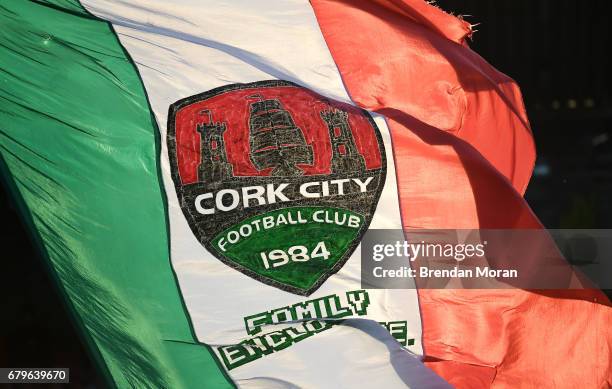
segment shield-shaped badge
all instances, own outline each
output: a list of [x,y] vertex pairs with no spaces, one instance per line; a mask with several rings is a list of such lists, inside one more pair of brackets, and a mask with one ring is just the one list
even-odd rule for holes
[[273,80],[244,84],[232,84],[177,101],[169,109],[167,144],[173,179],[181,208],[192,231],[204,247],[227,265],[263,283],[300,295],[309,295],[342,267],[355,249],[369,225],[385,182],[386,166],[384,147],[379,130],[369,113],[352,106],[327,99],[305,88],[286,81]]

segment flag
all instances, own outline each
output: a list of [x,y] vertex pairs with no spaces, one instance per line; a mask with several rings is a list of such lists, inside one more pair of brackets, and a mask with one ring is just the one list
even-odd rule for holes
[[533,142],[518,87],[467,47],[470,25],[422,1],[214,1],[33,0],[4,2],[0,8],[1,138],[2,173],[91,352],[109,382],[116,387],[416,387],[605,387],[609,382],[609,303],[600,292],[589,290],[560,293],[512,290],[374,290],[360,287],[360,240],[369,228],[543,228],[522,198],[535,158]]

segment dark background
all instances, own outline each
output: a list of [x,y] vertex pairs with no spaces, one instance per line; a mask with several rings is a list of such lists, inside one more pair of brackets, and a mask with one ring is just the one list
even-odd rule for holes
[[[472,23],[479,23],[470,46],[498,69],[514,78],[521,86],[536,142],[538,159],[526,198],[542,222],[549,228],[612,228],[612,103],[610,93],[612,65],[607,51],[612,47],[607,0],[438,0],[438,6],[457,15],[471,15],[464,18]],[[0,243],[3,252],[0,274],[0,367],[70,367],[73,387],[100,388],[102,384],[45,270],[44,265],[30,241],[3,187],[0,196],[0,216],[4,233],[0,235]]]
[[538,157],[534,173],[525,198],[547,228],[610,228],[612,224],[612,140],[611,61],[608,53],[612,45],[612,34],[608,16],[609,0],[494,0],[439,0],[438,6],[459,15],[472,15],[464,18],[472,24],[479,23],[470,46],[498,69],[516,80],[521,88],[534,135]]

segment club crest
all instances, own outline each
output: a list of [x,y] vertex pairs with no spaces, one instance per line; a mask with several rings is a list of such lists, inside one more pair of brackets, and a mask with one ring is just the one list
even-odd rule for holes
[[299,295],[310,295],[345,264],[369,226],[385,182],[386,164],[383,142],[376,124],[367,112],[352,106],[330,100],[291,82],[274,80],[243,84],[232,84],[180,100],[170,106],[167,139],[172,176],[182,211],[192,231],[203,246],[225,264],[263,283]]

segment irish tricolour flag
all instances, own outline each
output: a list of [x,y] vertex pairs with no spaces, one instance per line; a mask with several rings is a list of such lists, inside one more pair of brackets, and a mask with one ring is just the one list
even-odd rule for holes
[[516,290],[475,290],[363,289],[360,280],[360,241],[367,229],[462,228],[542,228],[522,198],[535,160],[533,140],[517,86],[467,47],[470,24],[420,0],[338,1],[54,0],[4,0],[0,5],[0,149],[2,172],[93,354],[111,386],[142,388],[381,388],[508,387],[603,388],[610,384],[610,310],[603,294],[587,290],[559,293]]

